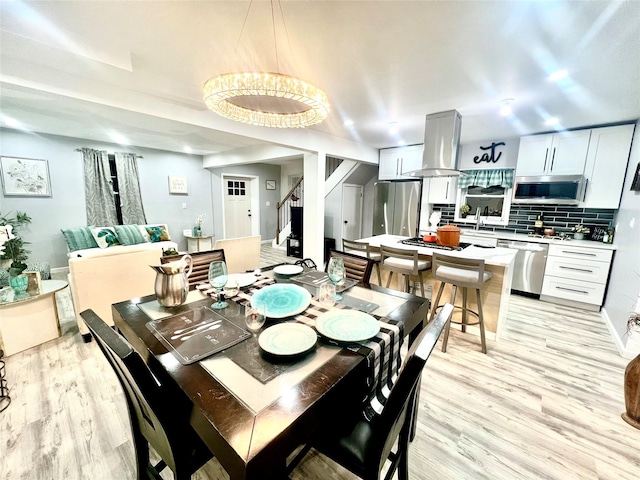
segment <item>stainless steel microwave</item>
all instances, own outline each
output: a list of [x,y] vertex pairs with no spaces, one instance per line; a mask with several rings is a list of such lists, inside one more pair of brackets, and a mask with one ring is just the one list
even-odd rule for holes
[[569,205],[577,205],[583,201],[586,189],[587,179],[581,175],[552,175],[548,176],[529,176],[515,177],[513,192],[512,203],[558,204]]

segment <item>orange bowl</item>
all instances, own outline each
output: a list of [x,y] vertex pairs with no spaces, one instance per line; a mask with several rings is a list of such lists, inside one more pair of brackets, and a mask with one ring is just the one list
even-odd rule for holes
[[435,234],[426,234],[422,236],[424,242],[435,242],[437,237],[436,236]]

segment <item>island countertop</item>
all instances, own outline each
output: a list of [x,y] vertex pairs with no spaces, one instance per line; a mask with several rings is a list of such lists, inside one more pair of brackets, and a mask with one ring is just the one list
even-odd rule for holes
[[406,245],[398,242],[411,237],[384,234],[360,239],[356,241],[369,243],[370,246],[378,248],[383,245],[410,250],[417,250],[420,255],[426,255],[430,256],[435,252],[462,258],[484,259],[486,264],[505,267],[513,265],[517,252],[516,250],[502,247],[486,248],[472,245],[461,250],[446,250],[410,245]]

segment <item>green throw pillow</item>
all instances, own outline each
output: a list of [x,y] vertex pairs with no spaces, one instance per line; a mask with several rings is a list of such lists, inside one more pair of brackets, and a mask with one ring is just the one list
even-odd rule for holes
[[114,226],[118,241],[122,245],[133,245],[147,242],[141,233],[138,225],[117,225]]
[[98,248],[98,245],[91,233],[91,227],[79,227],[81,228],[61,229],[61,231],[64,236],[70,252],[87,249]]
[[156,225],[154,226],[146,226],[145,228],[148,235],[151,243],[155,243],[163,241],[170,241],[170,238],[167,229],[165,225]]
[[113,227],[95,227],[90,230],[96,242],[100,248],[105,248],[118,245],[120,244],[116,235],[116,233]]

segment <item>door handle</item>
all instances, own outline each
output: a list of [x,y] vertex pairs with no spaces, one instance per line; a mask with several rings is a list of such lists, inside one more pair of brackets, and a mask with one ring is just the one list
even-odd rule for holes
[[345,219],[344,224],[348,224],[348,220],[347,222]]
[[547,147],[545,155],[545,159],[543,168],[543,172],[546,171],[546,167],[548,158],[549,147],[548,149]]

